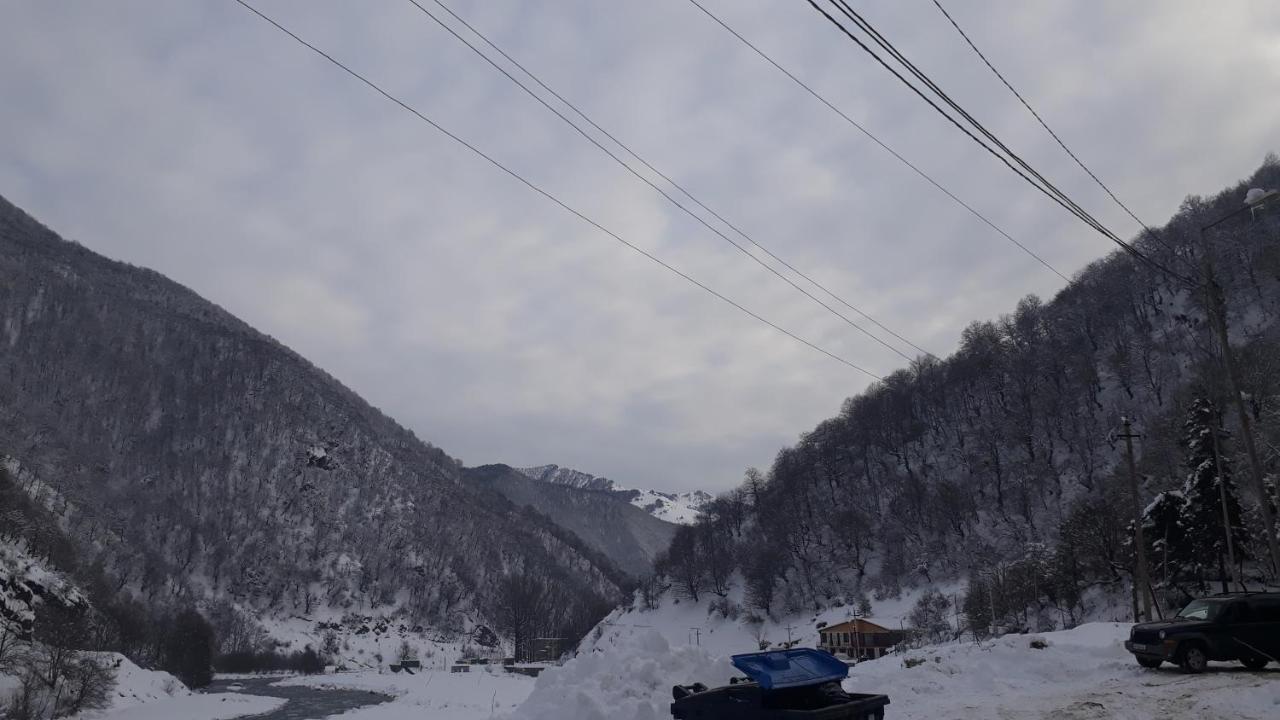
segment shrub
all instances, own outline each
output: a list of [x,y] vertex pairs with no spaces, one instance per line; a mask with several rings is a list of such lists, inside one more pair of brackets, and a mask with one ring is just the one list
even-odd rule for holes
[[190,687],[197,688],[207,686],[212,680],[211,664],[213,660],[215,644],[213,630],[207,621],[195,610],[188,609],[178,614],[173,621],[173,626],[165,642],[163,668],[176,676]]

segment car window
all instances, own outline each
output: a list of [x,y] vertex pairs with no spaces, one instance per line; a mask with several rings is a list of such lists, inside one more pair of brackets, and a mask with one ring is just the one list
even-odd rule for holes
[[1258,598],[1250,601],[1254,621],[1261,622],[1280,622],[1280,598]]
[[1216,620],[1222,609],[1223,603],[1202,599],[1193,601],[1186,606],[1178,613],[1177,617],[1186,619],[1207,620]]
[[1248,604],[1244,602],[1234,602],[1227,606],[1223,611],[1219,619],[1224,622],[1231,623],[1244,623],[1252,621],[1252,613]]

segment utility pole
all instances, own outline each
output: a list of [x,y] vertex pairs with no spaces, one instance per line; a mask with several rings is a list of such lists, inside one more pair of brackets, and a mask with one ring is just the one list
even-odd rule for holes
[[1151,619],[1151,600],[1144,540],[1142,511],[1139,496],[1139,485],[1133,451],[1132,439],[1140,436],[1132,432],[1130,420],[1126,417],[1122,419],[1124,432],[1116,437],[1125,439],[1127,461],[1130,484],[1131,506],[1134,525],[1135,561],[1134,582],[1136,595],[1140,600],[1141,612],[1138,611],[1138,603],[1135,603],[1135,622]]
[[855,649],[855,658],[856,662],[861,662],[863,653],[862,650],[862,638],[859,632],[861,625],[860,619],[861,613],[855,613],[853,624],[853,634]]
[[[1225,480],[1222,470],[1221,447],[1218,426],[1221,421],[1221,413],[1215,406],[1211,427],[1216,478],[1222,506],[1223,525],[1228,559],[1227,577],[1223,579],[1224,592],[1228,590],[1228,584],[1236,579],[1236,569],[1230,520],[1228,509],[1228,500],[1225,487]],[[1243,589],[1243,583],[1239,583]]]
[[697,646],[700,646],[700,627],[693,627],[689,629],[691,630]]
[[[1228,336],[1225,303],[1222,289],[1215,277],[1208,240],[1208,230],[1247,210],[1254,210],[1263,203],[1265,198],[1199,229],[1207,313],[1220,346],[1229,392],[1235,405],[1250,466],[1252,484],[1257,497],[1272,565],[1272,577],[1280,577],[1280,548],[1277,543],[1275,519],[1265,485],[1263,469],[1253,437],[1252,425],[1239,382],[1239,373]],[[1274,190],[1263,198],[1275,197]]]
[[995,578],[993,574],[988,584],[989,607],[991,618],[991,629],[990,633],[993,637],[997,632],[997,627],[996,608],[994,600],[994,590]]
[[795,626],[787,625],[789,626],[784,627],[788,634],[788,646],[790,646],[792,642],[792,630],[795,629]]

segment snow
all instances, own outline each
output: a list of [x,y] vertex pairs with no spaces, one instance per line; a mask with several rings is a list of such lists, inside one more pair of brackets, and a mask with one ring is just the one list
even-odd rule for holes
[[166,720],[178,718],[185,720],[217,720],[267,712],[284,703],[284,699],[235,694],[194,694],[169,673],[143,669],[118,653],[99,653],[96,657],[115,669],[116,683],[110,706],[104,710],[83,713],[78,716],[81,720]]
[[103,713],[89,713],[80,715],[81,720],[220,720],[261,714],[276,709],[287,701],[282,698],[226,693],[214,694],[197,694],[154,701],[145,704],[110,710]]
[[[335,632],[341,645],[335,661],[348,669],[377,671],[397,662],[401,645],[407,643],[424,668],[445,670],[462,655],[464,646],[473,645],[465,636],[447,639],[428,629],[418,633],[405,628],[407,623],[403,618],[381,615],[366,615],[373,619],[361,625],[371,629],[366,633],[355,633],[350,625],[342,624]],[[283,653],[301,651],[308,645],[318,650],[323,647],[325,631],[318,629],[318,623],[340,623],[343,613],[330,609],[321,609],[313,617],[262,618],[259,623]],[[382,626],[383,632],[376,631]]]
[[[1123,623],[1089,623],[1071,630],[1033,635],[1011,635],[978,644],[968,643],[937,646],[856,665],[843,685],[847,691],[889,694],[891,716],[897,720],[920,720],[947,717],[997,717],[1009,720],[1040,718],[1179,718],[1228,717],[1255,720],[1280,717],[1280,672],[1253,673],[1227,664],[1215,665],[1206,675],[1189,677],[1168,667],[1153,672],[1139,667],[1122,646],[1131,626]],[[925,660],[922,664],[907,669],[902,661],[906,657]],[[1044,650],[1031,647],[1032,638],[1044,639],[1048,645]]]
[[534,467],[516,468],[517,472],[536,480],[583,489],[614,492],[627,496],[628,502],[659,519],[676,524],[693,524],[701,513],[701,508],[714,499],[712,495],[700,490],[677,493],[627,488],[603,477],[599,477],[574,469],[552,464]]
[[717,656],[706,648],[687,645],[672,647],[661,634],[652,629],[630,636],[627,643],[583,653],[557,668],[550,669],[539,676],[529,697],[509,717],[513,720],[653,720],[669,716],[672,685],[701,682],[709,686],[726,684],[731,676],[738,674],[726,656]]
[[[1131,626],[1120,623],[1090,623],[1071,630],[1033,635],[1011,635],[985,642],[941,645],[858,664],[844,683],[846,691],[889,695],[889,715],[896,720],[997,717],[1007,720],[1054,718],[1122,718],[1133,719],[1227,717],[1251,720],[1280,717],[1280,669],[1256,674],[1228,664],[1216,664],[1205,675],[1192,677],[1170,669],[1151,671],[1140,668],[1121,646]],[[696,681],[722,685],[733,672],[726,658],[703,647],[669,646],[659,632],[651,630],[632,636],[629,641],[585,654],[540,677],[528,699],[509,716],[510,720],[653,720],[668,717],[671,685]],[[1032,648],[1032,638],[1046,641],[1045,649]],[[908,669],[903,658],[924,660]]]
[[[1142,669],[1122,647],[1131,627],[1128,623],[1097,622],[1062,631],[929,646],[855,665],[843,685],[847,691],[889,695],[889,716],[897,720],[998,717],[1007,720],[1113,718],[1136,720],[1225,717],[1253,720],[1280,717],[1280,667],[1259,673],[1217,662],[1202,676],[1187,676],[1169,667],[1154,671]],[[786,628],[806,646],[816,639],[816,623],[838,621],[849,613],[845,607],[754,624],[707,614],[707,604],[667,599],[653,612],[634,607],[616,610],[587,638],[577,656],[533,679],[504,672],[499,666],[475,667],[468,674],[429,669],[412,676],[371,671],[286,679],[281,684],[369,690],[396,696],[393,702],[357,709],[341,717],[352,720],[399,720],[411,717],[438,720],[658,720],[669,717],[672,685],[700,682],[714,687],[741,673],[729,664],[729,655],[758,650],[761,638],[775,644],[786,640]],[[881,624],[892,625],[913,606],[922,588],[896,600],[873,602],[873,613]],[[1033,648],[1032,640],[1043,640],[1044,649]],[[907,668],[905,658],[920,661]]]
[[669,493],[651,490],[629,490],[631,504],[642,509],[657,518],[672,523],[689,525],[694,523],[700,515],[702,507],[714,498],[704,491],[696,491],[680,493]]
[[396,697],[393,702],[359,708],[342,715],[343,720],[399,720],[403,718],[429,718],[433,720],[473,720],[486,719],[509,712],[528,696],[534,685],[534,679],[527,676],[509,673],[496,666],[476,666],[467,674],[436,670],[419,672],[414,675],[368,672],[290,678],[275,684],[376,691]]
[[1268,195],[1268,191],[1261,188],[1252,188],[1247,191],[1244,201],[1245,205],[1250,205],[1256,203]]

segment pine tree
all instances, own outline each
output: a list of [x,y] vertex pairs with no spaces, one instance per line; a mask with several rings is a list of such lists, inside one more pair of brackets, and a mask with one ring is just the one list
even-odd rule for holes
[[1153,582],[1166,587],[1177,582],[1184,566],[1191,556],[1186,529],[1183,524],[1187,503],[1181,491],[1167,491],[1158,494],[1144,511],[1143,520],[1144,535],[1148,544],[1148,555],[1153,567]]
[[1182,515],[1182,524],[1185,534],[1188,564],[1200,571],[1201,578],[1216,565],[1220,577],[1226,582],[1228,553],[1224,520],[1223,501],[1225,495],[1226,515],[1229,519],[1231,541],[1237,563],[1246,557],[1248,537],[1241,521],[1241,507],[1238,490],[1233,479],[1231,460],[1225,446],[1228,435],[1212,402],[1204,398],[1197,398],[1193,402],[1184,426],[1183,444],[1186,451],[1186,464],[1189,472],[1183,491],[1185,502]]

